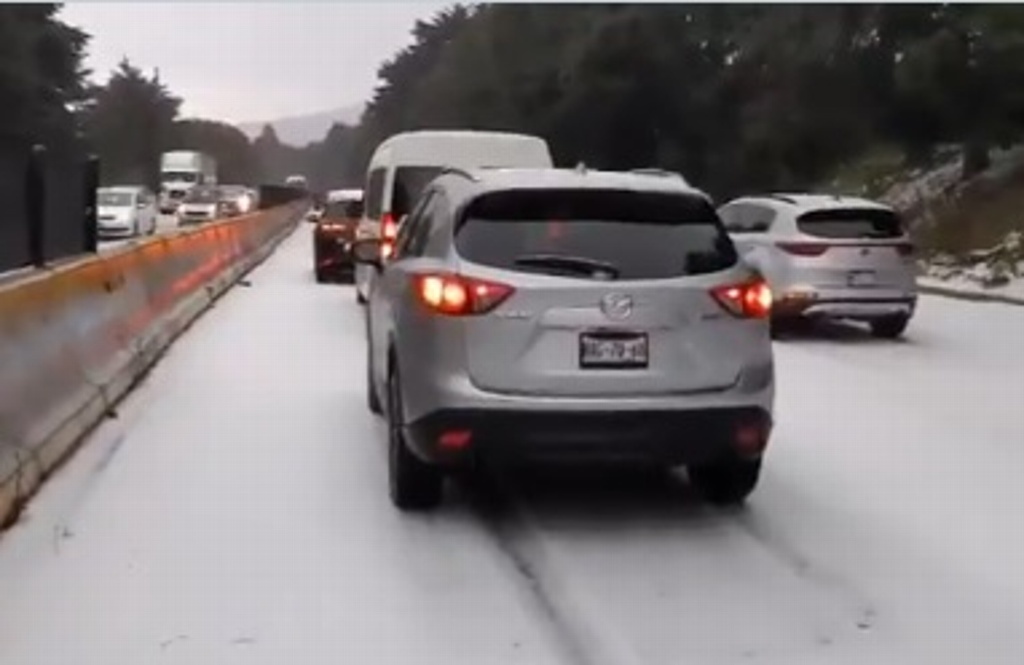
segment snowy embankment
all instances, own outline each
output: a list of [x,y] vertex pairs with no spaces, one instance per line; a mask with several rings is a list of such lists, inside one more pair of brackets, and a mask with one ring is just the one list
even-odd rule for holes
[[[937,225],[958,222],[946,218],[950,212],[968,204],[965,195],[972,189],[992,191],[1014,186],[1011,182],[1020,177],[1024,168],[1024,145],[991,151],[991,167],[964,182],[961,178],[963,161],[958,149],[946,147],[937,165],[930,169],[918,169],[899,176],[892,176],[879,199],[900,211],[907,220],[914,236],[934,230]],[[1000,242],[988,248],[954,253],[926,251],[920,262],[919,285],[924,292],[980,300],[988,300],[1024,305],[1024,235],[1018,229],[1007,233]]]
[[971,252],[961,257],[945,254],[937,255],[922,263],[922,274],[917,280],[922,289],[945,294],[972,298],[996,300],[1024,305],[1024,234],[1011,231],[999,245],[989,249]]

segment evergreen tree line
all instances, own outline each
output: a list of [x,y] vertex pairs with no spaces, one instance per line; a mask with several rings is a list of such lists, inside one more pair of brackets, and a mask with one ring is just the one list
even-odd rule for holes
[[222,182],[281,182],[288,173],[305,173],[315,189],[361,185],[368,156],[379,142],[395,132],[423,128],[462,128],[525,131],[547,138],[560,165],[582,161],[596,168],[660,167],[677,170],[718,197],[753,190],[779,190],[813,186],[843,163],[880,144],[898,148],[909,164],[925,164],[940,145],[962,145],[965,176],[985,168],[991,148],[1017,142],[1024,127],[1024,7],[1012,5],[457,5],[412,26],[412,42],[379,67],[379,84],[357,126],[334,125],[322,141],[303,147],[284,146],[269,126],[252,142],[232,125],[210,120],[180,118],[181,100],[152,74],[123,61],[104,85],[92,85],[81,63],[89,37],[59,20],[58,5],[0,5],[0,145],[81,145],[100,156],[105,181],[155,183],[159,152],[169,149],[202,149],[218,158]]
[[254,145],[235,126],[213,120],[180,117],[181,100],[161,81],[158,72],[146,73],[124,59],[102,85],[91,82],[91,74],[82,64],[90,36],[60,20],[58,4],[0,5],[0,107],[0,151],[14,161],[36,144],[53,151],[69,151],[73,154],[96,154],[100,160],[103,184],[144,184],[157,187],[160,153],[172,149],[195,149],[209,153],[217,159],[222,182],[257,183],[264,179],[263,165]]
[[[744,192],[812,187],[870,147],[884,145],[900,151],[910,166],[927,163],[939,146],[954,144],[963,147],[965,177],[986,168],[991,148],[1017,142],[1024,127],[1024,7],[1017,5],[535,5],[456,6],[414,26],[413,43],[380,66],[379,84],[357,128],[336,127],[323,143],[308,147],[309,154],[333,155],[342,162],[342,179],[357,184],[373,147],[391,133],[416,128],[470,128],[526,131],[547,138],[560,165],[582,162],[601,168],[659,167],[679,171],[718,197]],[[338,165],[320,156],[315,163],[337,169]]]

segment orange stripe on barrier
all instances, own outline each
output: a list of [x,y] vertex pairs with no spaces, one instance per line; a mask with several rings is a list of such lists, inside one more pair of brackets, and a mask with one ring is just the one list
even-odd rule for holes
[[229,283],[229,279],[252,267],[268,245],[297,223],[302,209],[298,203],[137,242],[102,256],[79,259],[0,284],[0,525],[8,516],[14,495],[15,503],[35,487],[20,487],[17,472],[10,474],[11,465],[32,465],[37,477],[59,462],[102,415],[105,403],[119,398],[154,359],[157,353]]

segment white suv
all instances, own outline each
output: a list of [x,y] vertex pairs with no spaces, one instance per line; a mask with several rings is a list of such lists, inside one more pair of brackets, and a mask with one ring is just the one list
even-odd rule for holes
[[885,205],[859,198],[804,194],[778,194],[736,199],[719,208],[719,215],[745,260],[765,276],[773,292],[773,326],[778,330],[799,319],[848,319],[868,322],[876,337],[895,338],[903,333],[914,312],[917,299],[916,274],[912,244],[897,213]]
[[479,462],[543,461],[557,459],[645,460],[668,466],[687,465],[691,479],[712,502],[740,502],[755,488],[772,424],[774,369],[768,321],[772,297],[763,279],[741,261],[707,197],[680,179],[649,175],[545,169],[449,171],[429,184],[397,237],[392,258],[381,263],[379,239],[357,241],[355,258],[378,271],[369,295],[367,386],[370,409],[388,416],[391,497],[399,508],[427,508],[440,501],[444,471]]

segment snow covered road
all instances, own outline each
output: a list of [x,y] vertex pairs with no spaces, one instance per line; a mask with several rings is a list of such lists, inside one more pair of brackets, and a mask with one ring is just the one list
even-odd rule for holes
[[777,343],[779,421],[761,486],[743,511],[720,511],[700,505],[683,482],[633,473],[538,473],[509,480],[496,497],[460,496],[429,516],[401,516],[387,503],[383,427],[365,410],[362,317],[349,287],[316,286],[311,278],[311,230],[305,225],[179,342],[148,380],[32,503],[20,524],[0,538],[0,663],[14,665],[275,664],[602,665],[775,664],[1020,665],[1024,660],[1024,484],[1024,309],[926,297],[904,343],[878,342],[850,328],[832,328],[819,337]]

